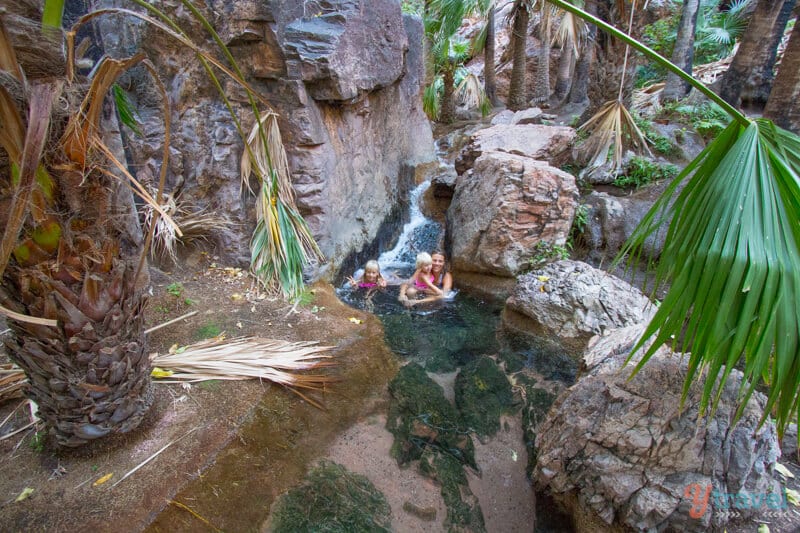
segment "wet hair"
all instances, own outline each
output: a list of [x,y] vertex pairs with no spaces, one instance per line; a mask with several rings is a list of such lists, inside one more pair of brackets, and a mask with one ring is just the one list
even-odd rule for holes
[[431,255],[425,252],[420,252],[416,257],[416,268],[418,269],[424,266],[432,264],[432,260]]
[[373,270],[377,271],[380,276],[380,268],[379,263],[375,260],[368,260],[364,268],[365,274],[367,270]]

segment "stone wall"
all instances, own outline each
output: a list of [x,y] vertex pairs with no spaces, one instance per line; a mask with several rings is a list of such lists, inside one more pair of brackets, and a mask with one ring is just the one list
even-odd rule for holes
[[[234,2],[211,1],[206,14],[231,51],[248,81],[280,115],[280,124],[297,195],[297,204],[329,262],[316,274],[330,277],[343,258],[360,250],[375,238],[380,227],[399,214],[395,207],[412,184],[400,182],[401,169],[434,159],[431,129],[421,107],[420,89],[423,72],[421,21],[401,14],[399,3],[392,0],[347,0],[311,2],[238,0]],[[181,202],[196,209],[204,208],[229,218],[229,228],[210,236],[220,258],[245,265],[249,260],[248,243],[255,224],[254,197],[240,190],[239,165],[242,143],[222,100],[193,53],[158,30],[132,21],[107,18],[101,31],[109,53],[126,54],[140,46],[146,52],[166,84],[172,110],[172,158],[169,166],[168,189],[179,187]],[[160,166],[163,125],[160,97],[147,73],[141,68],[122,82],[141,111],[144,137],[130,136],[130,157],[140,180],[156,183]],[[216,71],[247,132],[254,118],[242,88]],[[160,8],[186,18],[177,1],[164,1]],[[187,35],[206,35],[197,23],[189,22]]]

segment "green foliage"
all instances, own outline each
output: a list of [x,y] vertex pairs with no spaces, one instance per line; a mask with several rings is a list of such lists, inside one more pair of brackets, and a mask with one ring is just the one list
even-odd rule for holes
[[401,9],[403,13],[408,14],[422,16],[424,11],[424,0],[402,0],[401,5]]
[[706,0],[701,2],[701,8],[698,16],[696,33],[694,45],[695,51],[694,64],[703,64],[711,62],[727,57],[732,51],[737,38],[741,35],[746,28],[747,24],[746,10],[751,0],[735,0],[728,4],[726,9],[720,9],[721,0]]
[[293,301],[293,303],[299,306],[307,306],[313,303],[315,296],[315,292],[311,289],[305,288],[298,293]]
[[642,117],[637,114],[633,114],[634,121],[650,146],[652,147],[655,152],[666,157],[676,156],[680,154],[680,148],[667,137],[660,134],[656,131],[652,122]]
[[181,283],[176,282],[169,284],[166,288],[166,292],[171,295],[177,298],[182,295],[184,289]]
[[[642,42],[658,53],[665,57],[671,57],[675,43],[680,16],[680,4],[670,4],[673,8],[669,15],[659,19],[653,23],[645,26],[642,33]],[[640,88],[650,84],[663,81],[666,77],[667,69],[659,64],[650,62],[643,62],[636,70],[635,87]]]
[[590,210],[590,206],[586,204],[579,204],[576,209],[569,235],[568,242],[568,248],[574,248],[575,243],[579,241],[585,230],[588,223],[588,218]]
[[668,102],[664,107],[662,111],[662,115],[675,117],[679,120],[686,123],[691,124],[692,128],[707,141],[711,140],[721,133],[730,122],[730,116],[719,106],[712,102],[708,102],[697,105],[685,103],[684,101],[678,101],[676,102]]
[[32,450],[38,453],[42,453],[44,450],[46,439],[46,431],[37,431],[34,432],[29,445]]
[[[764,120],[754,120],[746,126],[734,121],[677,177],[649,211],[620,255],[636,259],[646,239],[667,221],[669,228],[656,274],[655,287],[668,280],[672,284],[634,351],[639,350],[649,338],[654,341],[635,368],[639,370],[662,344],[667,343],[679,352],[690,352],[688,371],[683,390],[684,401],[694,381],[703,381],[700,412],[704,414],[715,408],[723,389],[716,384],[726,381],[735,367],[743,365],[742,395],[737,417],[756,388],[765,383],[768,390],[764,416],[774,415],[781,436],[790,421],[796,420],[800,401],[800,320],[797,308],[800,292],[800,186],[796,178],[800,170],[800,137]],[[676,191],[685,178],[689,178],[680,194]]]
[[208,323],[203,326],[197,329],[194,335],[195,339],[200,340],[216,337],[222,333],[221,328],[216,324],[212,323]]
[[664,179],[672,179],[678,175],[679,170],[675,165],[658,163],[649,159],[637,156],[632,158],[627,166],[625,174],[617,177],[614,181],[614,185],[624,188],[634,187],[639,188],[650,183]]
[[365,476],[350,472],[340,465],[327,461],[322,461],[319,465],[310,471],[301,486],[291,490],[277,501],[272,516],[272,530],[276,533],[292,533],[300,531],[351,533],[355,531],[364,532],[389,532],[391,509],[385,498]]
[[221,384],[221,380],[212,379],[203,381],[197,383],[196,387],[202,390],[209,391],[209,392],[217,390]]
[[565,246],[545,241],[539,241],[536,245],[533,257],[529,261],[529,270],[537,269],[550,262],[567,259],[570,257],[569,243]]
[[140,123],[134,106],[130,100],[128,93],[117,84],[112,85],[112,92],[118,113],[121,122],[133,131],[136,135],[141,136],[143,135],[139,127]]

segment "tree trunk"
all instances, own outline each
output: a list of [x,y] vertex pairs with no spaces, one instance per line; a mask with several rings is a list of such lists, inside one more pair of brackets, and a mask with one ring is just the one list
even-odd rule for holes
[[527,108],[526,79],[526,46],[529,17],[529,13],[526,6],[522,5],[517,11],[513,22],[512,45],[513,49],[512,64],[512,71],[509,89],[508,108],[512,110],[519,110]]
[[[41,158],[34,197],[39,197],[22,227],[17,247],[1,279],[0,304],[21,314],[58,321],[53,327],[7,319],[11,333],[3,339],[9,356],[25,371],[30,383],[29,396],[37,403],[40,415],[55,435],[58,445],[73,447],[110,434],[127,432],[137,427],[151,405],[150,368],[143,327],[144,289],[137,283],[136,272],[142,244],[125,217],[136,215],[129,205],[122,205],[125,182],[107,176],[99,167],[105,163],[97,154],[87,168],[75,164],[74,152],[66,153],[60,140],[64,127],[64,108],[54,112],[45,151]],[[32,87],[43,79],[59,78],[64,73],[61,49],[44,46],[43,41],[11,36]],[[77,114],[84,87],[77,81],[66,89],[77,92],[61,100],[75,104],[72,114]],[[0,168],[0,192],[15,194],[6,168]],[[61,64],[56,72],[42,70],[42,65]]]
[[559,63],[557,78],[553,97],[554,105],[558,105],[565,100],[569,93],[572,82],[572,74],[575,61],[574,46],[570,43],[566,43],[563,48]]
[[796,23],[793,30],[777,72],[763,115],[772,120],[778,125],[797,134],[800,134],[800,24]]
[[440,121],[447,124],[451,123],[455,121],[455,85],[454,79],[455,67],[449,63],[443,72],[444,89],[441,104]]
[[[694,43],[700,0],[686,0],[683,5],[678,31],[671,61],[685,72],[692,74]],[[661,101],[672,101],[681,99],[688,94],[690,87],[689,83],[670,71],[666,76],[665,85],[661,97]]]
[[493,2],[488,9],[486,24],[487,24],[486,40],[484,50],[484,87],[487,98],[493,107],[499,104],[496,94],[495,57],[495,6]]
[[[594,59],[594,51],[596,43],[597,27],[592,24],[588,24],[586,37],[583,41],[575,67],[572,84],[570,91],[568,102],[571,104],[584,104],[588,103],[589,76],[592,63]],[[586,11],[593,15],[597,15],[597,9],[594,1],[586,1]]]
[[541,9],[542,14],[540,25],[540,49],[539,47],[533,100],[535,104],[542,105],[549,101],[550,94],[550,77],[549,72],[550,68],[551,32],[550,33],[551,19],[551,6],[546,2],[542,2]]
[[719,94],[725,100],[735,106],[739,106],[741,98],[760,107],[766,103],[774,77],[774,67],[778,46],[796,0],[759,0],[733,59],[728,69],[721,79]]

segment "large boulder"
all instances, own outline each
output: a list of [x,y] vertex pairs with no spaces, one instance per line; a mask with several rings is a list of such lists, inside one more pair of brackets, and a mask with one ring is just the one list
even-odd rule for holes
[[537,160],[550,162],[560,155],[565,153],[575,139],[576,132],[573,128],[562,126],[550,126],[534,124],[498,124],[493,126],[479,130],[472,135],[468,144],[462,150],[455,162],[456,171],[461,174],[473,167],[475,162],[482,154],[495,151],[524,156]]
[[583,352],[591,338],[596,335],[602,335],[611,330],[648,321],[655,311],[648,298],[638,289],[609,273],[578,261],[562,260],[550,264],[540,269],[519,277],[511,296],[507,300],[503,315],[503,326],[513,331],[549,339],[576,356]]
[[681,407],[681,394],[687,366],[685,357],[662,346],[634,378],[630,378],[632,366],[622,367],[643,328],[635,325],[599,338],[586,353],[586,362],[590,369],[589,375],[560,395],[537,431],[538,460],[534,478],[537,487],[550,493],[573,518],[576,531],[707,531],[710,527],[721,528],[731,517],[745,518],[779,512],[787,504],[779,484],[771,474],[780,452],[774,424],[767,422],[759,428],[765,399],[759,392],[749,400],[737,425],[731,425],[737,406],[742,375],[734,369],[723,386],[719,405],[712,417],[699,418],[700,385],[693,386]]
[[[514,276],[526,268],[537,244],[542,241],[552,244],[565,245],[577,204],[578,190],[573,176],[534,158],[497,151],[484,152],[474,163],[474,168],[459,178],[447,216],[447,230],[451,245],[451,259],[453,268],[459,271],[474,272],[506,277]],[[537,126],[517,126],[521,128],[532,128]]]

